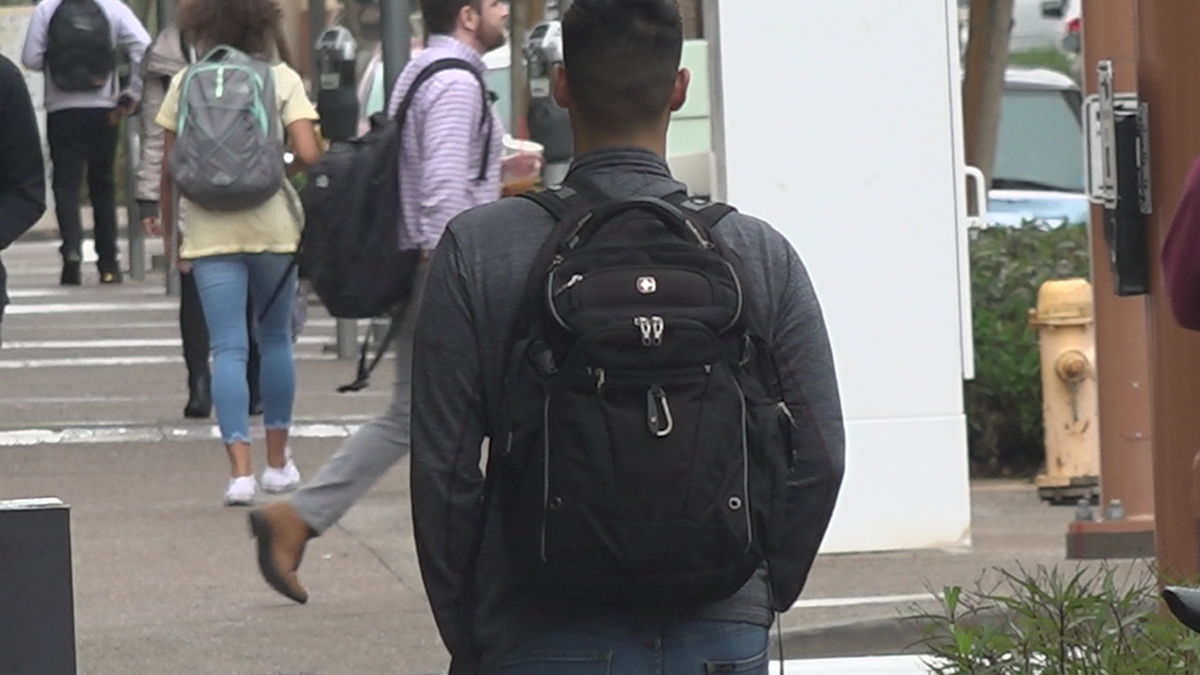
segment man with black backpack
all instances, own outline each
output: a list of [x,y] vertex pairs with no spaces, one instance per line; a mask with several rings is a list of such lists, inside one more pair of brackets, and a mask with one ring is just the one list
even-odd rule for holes
[[[45,72],[45,108],[47,112],[47,134],[53,168],[52,183],[56,214],[63,243],[61,249],[63,264],[60,284],[80,285],[83,229],[80,208],[80,190],[86,166],[88,189],[94,216],[94,233],[100,280],[104,285],[122,282],[118,253],[114,170],[120,117],[132,114],[137,109],[142,82],[138,66],[151,38],[131,9],[119,0],[42,0],[33,12],[21,59],[28,69]],[[133,66],[127,91],[119,91],[116,73],[116,48],[125,49]]]
[[[315,260],[308,269],[311,282],[332,314],[339,315],[339,301],[358,306],[365,295],[391,294],[391,303],[402,303],[394,328],[397,371],[390,408],[347,440],[310,481],[286,501],[276,502],[250,514],[251,527],[257,539],[259,569],[272,588],[299,603],[307,602],[307,593],[296,575],[307,541],[336,523],[388,469],[408,453],[412,349],[415,324],[431,255],[450,219],[465,210],[500,198],[500,161],[503,127],[482,78],[486,68],[482,55],[505,44],[508,7],[506,0],[421,0],[422,14],[431,36],[426,47],[399,75],[387,111],[395,126],[381,128],[358,143],[367,155],[330,153],[310,174],[304,238],[301,259]],[[357,234],[357,247],[341,252],[340,242]],[[364,281],[370,293],[354,293],[354,276]],[[396,143],[398,152],[378,152],[391,149],[388,139]],[[342,183],[364,169],[361,179]],[[372,184],[385,176],[389,185]]]
[[[831,347],[813,284],[792,245],[768,224],[724,206],[689,200],[664,160],[670,114],[684,105],[690,73],[681,69],[682,21],[675,0],[575,0],[563,20],[565,65],[553,75],[554,98],[569,111],[578,157],[561,188],[473,209],[451,221],[432,260],[415,338],[411,488],[415,537],[425,588],[455,675],[482,673],[766,673],[769,625],[799,596],[830,520],[844,471],[844,429]],[[487,469],[480,471],[485,439]]]

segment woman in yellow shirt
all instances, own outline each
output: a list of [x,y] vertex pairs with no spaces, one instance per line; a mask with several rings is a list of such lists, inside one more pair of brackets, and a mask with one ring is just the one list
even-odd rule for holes
[[[260,478],[263,490],[282,493],[299,485],[300,475],[286,448],[296,388],[290,322],[296,280],[290,268],[303,224],[302,209],[295,191],[285,182],[277,193],[261,205],[242,211],[209,211],[181,197],[180,259],[191,262],[209,332],[213,357],[212,398],[231,464],[231,477],[224,496],[226,505],[252,504],[258,488],[250,458],[249,395],[245,374],[249,347],[247,332],[247,294],[257,317],[262,315],[256,332],[261,359],[260,381],[267,449],[267,467]],[[178,24],[201,52],[224,44],[261,59],[269,54],[281,12],[273,0],[186,0],[179,8]],[[284,63],[271,67],[279,116],[299,165],[313,165],[320,156],[313,129],[318,114],[308,99],[299,75]],[[166,132],[167,156],[175,139],[183,71],[172,80],[156,121]],[[172,181],[165,169],[161,194],[164,207],[171,203]],[[273,302],[268,303],[285,274],[291,275]]]

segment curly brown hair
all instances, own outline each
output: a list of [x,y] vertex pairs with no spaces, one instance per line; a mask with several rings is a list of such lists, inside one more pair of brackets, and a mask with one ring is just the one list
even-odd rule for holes
[[179,6],[178,27],[197,48],[209,49],[221,45],[227,45],[255,56],[265,57],[269,55],[274,44],[276,28],[281,16],[281,10],[274,0],[191,0]]

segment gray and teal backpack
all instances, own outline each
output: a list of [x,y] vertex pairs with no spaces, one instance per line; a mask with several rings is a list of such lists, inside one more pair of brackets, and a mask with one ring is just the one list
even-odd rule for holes
[[216,211],[243,211],[265,203],[281,189],[286,178],[283,154],[283,138],[273,78],[270,64],[227,46],[217,46],[186,70],[181,83],[175,142],[169,158],[169,170],[180,193],[201,208]]

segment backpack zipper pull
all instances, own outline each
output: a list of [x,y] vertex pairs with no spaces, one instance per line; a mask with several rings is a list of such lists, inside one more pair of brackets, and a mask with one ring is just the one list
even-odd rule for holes
[[556,298],[571,288],[584,280],[584,276],[580,274],[575,274],[553,294]]
[[665,321],[663,317],[659,316],[651,317],[652,337],[652,346],[662,346],[663,342],[663,337],[665,330]]
[[649,317],[634,317],[634,325],[640,329],[641,335],[641,339],[643,346],[648,347],[653,346],[653,326]]
[[224,66],[219,66],[217,69],[217,80],[215,88],[215,95],[218,99],[223,97],[224,81],[225,70]]

